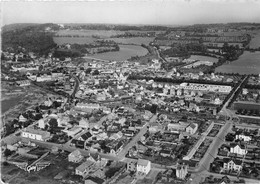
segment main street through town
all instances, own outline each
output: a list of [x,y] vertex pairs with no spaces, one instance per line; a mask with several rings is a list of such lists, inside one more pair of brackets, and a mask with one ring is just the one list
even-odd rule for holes
[[234,123],[232,120],[235,116],[227,107],[234,95],[239,89],[243,83],[247,78],[248,77],[244,77],[240,83],[233,92],[230,97],[224,105],[219,114],[219,115],[223,115],[229,117],[225,124],[214,139],[204,156],[199,163],[198,167],[192,171],[191,170],[192,174],[191,181],[187,182],[192,184],[194,183],[198,183],[203,179],[201,178],[206,176],[205,173],[209,174],[214,175],[214,173],[209,173],[210,163],[212,163],[215,157],[216,158],[217,157],[218,149],[225,141],[225,137],[230,130],[231,130],[232,126]]

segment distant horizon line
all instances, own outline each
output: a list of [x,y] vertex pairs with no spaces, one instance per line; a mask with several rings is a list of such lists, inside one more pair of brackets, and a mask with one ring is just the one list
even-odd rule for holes
[[81,23],[73,23],[65,22],[67,23],[58,22],[60,23],[50,22],[39,23],[31,22],[25,22],[23,23],[16,23],[4,24],[3,26],[18,24],[66,24],[77,24],[81,25],[84,24],[89,25],[93,24],[93,25],[97,24],[104,25],[114,25],[137,26],[159,26],[172,27],[185,26],[202,25],[217,25],[224,24],[222,25],[229,24],[260,24],[260,22],[229,22],[225,23],[217,22],[207,23],[203,23],[185,24],[148,24],[142,23],[144,24],[127,23]]

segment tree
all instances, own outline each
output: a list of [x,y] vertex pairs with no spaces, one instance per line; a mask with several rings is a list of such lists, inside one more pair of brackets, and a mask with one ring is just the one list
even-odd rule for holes
[[43,69],[43,65],[40,65],[39,67],[39,71],[42,71]]
[[99,75],[99,71],[98,70],[94,70],[92,74],[95,75]]
[[1,55],[1,59],[2,61],[6,59],[5,55],[2,53]]
[[7,148],[4,152],[5,157],[7,157],[11,155],[12,155],[13,151],[12,151],[8,149]]
[[86,74],[88,74],[93,70],[91,68],[87,68],[85,71]]
[[117,168],[113,167],[115,168],[111,168],[105,172],[105,174],[106,178],[110,178],[115,175],[115,173],[121,168]]
[[51,120],[47,123],[51,126],[49,127],[55,128],[53,127],[58,127],[58,123],[56,119],[52,118],[53,119],[49,119]]

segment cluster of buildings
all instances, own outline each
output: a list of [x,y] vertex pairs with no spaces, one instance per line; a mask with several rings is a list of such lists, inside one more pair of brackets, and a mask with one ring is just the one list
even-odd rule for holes
[[223,144],[218,151],[218,156],[211,165],[211,170],[214,172],[230,173],[234,173],[239,176],[248,177],[252,175],[257,178],[256,174],[259,172],[259,169],[254,168],[255,166],[252,161],[258,162],[259,158],[259,154],[260,150],[255,146],[257,143],[256,139],[258,139],[259,135],[258,129],[249,129],[235,128],[233,131],[236,133],[229,133],[226,137],[227,144]]
[[70,162],[77,163],[78,165],[75,169],[75,174],[83,177],[84,178],[88,176],[97,177],[103,179],[105,178],[105,173],[104,175],[103,169],[107,163],[109,159],[101,158],[98,153],[94,154],[95,153],[91,154],[91,153],[87,156],[83,156],[81,152],[80,151],[76,149],[75,151],[71,152],[68,156],[68,161]]
[[180,84],[158,83],[151,81],[147,81],[145,85],[138,86],[131,89],[135,95],[135,102],[143,105],[148,104],[156,104],[161,111],[174,112],[186,111],[191,112],[210,112],[215,115],[217,111],[217,109],[222,103],[226,96],[230,91],[232,89],[231,86],[210,85],[206,84],[184,83]]

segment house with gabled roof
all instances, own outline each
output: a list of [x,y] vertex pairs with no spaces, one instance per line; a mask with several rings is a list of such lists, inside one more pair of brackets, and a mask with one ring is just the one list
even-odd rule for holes
[[242,160],[238,160],[231,158],[223,158],[223,169],[229,171],[231,170],[239,172],[242,170]]
[[185,178],[188,173],[188,165],[187,165],[183,163],[181,164],[177,164],[176,173],[176,177],[183,180],[184,178],[185,180]]
[[101,159],[100,155],[97,153],[90,153],[88,158],[86,159],[94,163],[98,163]]
[[68,160],[69,162],[73,162],[77,163],[81,161],[83,158],[83,157],[80,151],[78,150],[76,150],[72,152],[68,155]]
[[92,134],[89,132],[87,132],[83,134],[77,139],[83,141],[84,141],[84,142],[90,138],[91,136],[92,138]]
[[145,174],[146,175],[150,172],[151,168],[151,162],[148,160],[142,159],[138,159],[137,166],[137,173]]
[[240,133],[236,133],[236,139],[242,140],[246,142],[248,142],[252,140],[252,137],[249,132],[242,132]]
[[114,141],[110,142],[107,146],[110,150],[110,154],[116,155],[123,149],[123,145],[124,145],[122,141],[120,140],[118,141]]
[[106,165],[108,160],[105,158],[101,158],[99,154],[97,153],[90,153],[88,158],[86,159],[89,161],[93,162],[96,166],[103,167]]
[[24,129],[21,133],[21,137],[23,137],[36,140],[42,141],[46,141],[50,139],[51,137],[50,132],[45,131],[31,128],[32,127],[28,127]]
[[195,132],[196,132],[198,128],[198,124],[196,123],[192,123],[186,127],[186,132],[188,132],[190,134],[195,134]]
[[218,183],[223,184],[228,184],[232,181],[226,176],[222,177],[220,182]]
[[79,127],[87,129],[89,128],[89,121],[87,119],[83,118],[79,121]]
[[233,153],[241,155],[246,155],[247,154],[247,150],[245,145],[244,144],[240,144],[232,143],[230,145],[230,153]]
[[84,177],[90,173],[90,172],[94,170],[94,163],[90,161],[89,162],[88,160],[84,162],[75,169],[75,173],[76,175],[80,175],[80,176]]
[[171,151],[169,150],[163,149],[160,151],[160,155],[163,157],[170,157],[171,155]]

